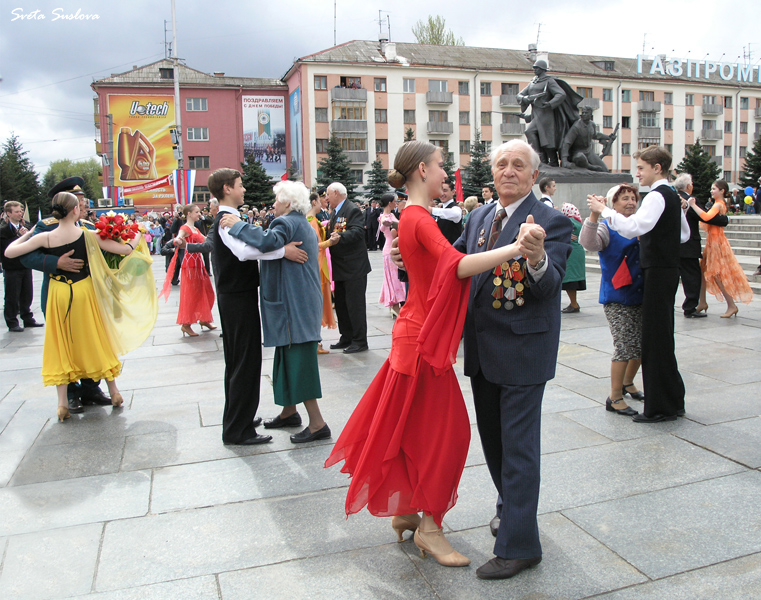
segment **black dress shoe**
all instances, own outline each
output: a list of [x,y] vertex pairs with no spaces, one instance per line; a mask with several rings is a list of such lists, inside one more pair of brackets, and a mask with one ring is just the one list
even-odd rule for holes
[[265,420],[263,423],[265,428],[299,427],[303,422],[299,413],[295,413],[284,419],[282,419],[279,415],[274,418]]
[[353,344],[348,347],[344,349],[344,353],[349,354],[363,352],[368,350],[369,349],[367,345],[363,345],[363,346]]
[[632,399],[640,401],[644,401],[645,397],[643,392],[639,391],[632,392],[627,389],[634,386],[633,382],[632,384],[626,384],[622,385],[622,394],[624,398],[628,394]]
[[18,326],[9,327],[9,331],[12,332],[23,332],[24,330],[24,328],[20,326],[16,325]]
[[677,411],[676,416],[679,417],[683,417],[686,415],[686,411],[683,409],[681,409]]
[[506,559],[499,557],[494,557],[476,570],[477,576],[482,579],[505,579],[513,577],[525,569],[533,567],[537,565],[541,562],[542,556],[530,559]]
[[253,421],[253,423],[252,423],[254,427],[259,427],[262,423],[262,418],[260,417],[256,417]]
[[707,314],[703,312],[699,312],[695,311],[690,313],[685,313],[684,316],[686,318],[703,318],[707,317]]
[[653,423],[669,421],[673,421],[677,419],[677,415],[667,415],[657,414],[650,417],[645,416],[643,412],[643,414],[638,414],[632,418],[633,421],[639,423]]
[[33,328],[44,327],[44,323],[37,323],[36,321],[32,321],[30,322],[25,322],[24,325],[25,328]]
[[327,424],[314,433],[310,431],[309,427],[307,427],[299,433],[293,434],[290,437],[291,442],[296,444],[310,442],[322,439],[326,439],[331,437],[331,432]]
[[[108,406],[112,404],[112,400],[103,393],[99,388],[94,388],[91,393],[89,389],[87,395],[82,394],[81,400],[83,405],[91,406],[92,405]],[[83,388],[83,392],[86,390]]]
[[626,416],[630,416],[639,415],[638,411],[635,410],[628,406],[622,409],[618,409],[613,406],[614,402],[608,397],[606,400],[606,411],[613,412],[617,414]]
[[337,343],[333,344],[330,345],[330,349],[334,349],[335,350],[348,348],[351,344],[351,342],[344,342],[339,340]]
[[78,397],[68,398],[69,412],[72,413],[84,413],[84,407],[82,403]]
[[224,442],[225,445],[257,445],[272,442],[272,436],[268,435],[264,435],[256,434],[256,435],[248,439],[237,442]]
[[499,527],[500,523],[500,516],[496,516],[491,519],[489,525],[491,533],[494,537],[497,537]]

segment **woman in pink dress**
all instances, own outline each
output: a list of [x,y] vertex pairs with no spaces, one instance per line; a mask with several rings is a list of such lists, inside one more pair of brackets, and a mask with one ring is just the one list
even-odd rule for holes
[[383,234],[385,238],[383,253],[384,279],[379,302],[390,309],[394,317],[399,317],[400,304],[406,300],[406,290],[398,275],[398,269],[391,259],[391,247],[396,234],[392,234],[392,230],[397,228],[398,220],[393,212],[396,206],[396,195],[392,193],[386,193],[381,196],[380,203],[383,211],[379,217],[379,233]]

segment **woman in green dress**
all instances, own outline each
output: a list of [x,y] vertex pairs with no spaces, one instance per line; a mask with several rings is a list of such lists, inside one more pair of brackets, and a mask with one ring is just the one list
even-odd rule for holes
[[573,226],[571,241],[572,252],[568,258],[565,276],[562,282],[562,289],[566,291],[570,301],[569,305],[561,310],[562,313],[576,313],[581,310],[577,300],[577,292],[586,290],[585,257],[585,251],[578,241],[579,236],[582,226],[582,219],[579,210],[574,204],[564,203],[560,211],[570,219]]

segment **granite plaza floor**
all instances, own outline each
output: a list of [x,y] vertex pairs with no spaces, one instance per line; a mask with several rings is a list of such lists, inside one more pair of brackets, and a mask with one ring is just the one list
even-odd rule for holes
[[[712,299],[708,319],[685,320],[676,309],[677,354],[687,389],[687,416],[675,422],[647,425],[605,411],[612,342],[597,295],[599,274],[589,273],[588,290],[579,294],[582,312],[564,316],[556,379],[549,383],[543,404],[542,479],[539,522],[544,552],[542,564],[510,581],[486,582],[476,579],[475,568],[490,558],[493,541],[488,528],[496,496],[480,450],[469,385],[460,360],[456,367],[468,407],[473,436],[458,503],[444,519],[450,541],[473,561],[469,568],[449,569],[421,557],[410,539],[398,545],[389,521],[364,512],[346,519],[343,508],[348,479],[336,468],[322,469],[334,439],[294,447],[286,430],[273,431],[274,443],[256,447],[224,447],[221,442],[223,355],[218,330],[184,340],[175,322],[179,290],[174,287],[168,304],[161,301],[157,326],[143,346],[126,357],[118,383],[125,397],[124,409],[90,407],[61,425],[55,418],[55,392],[41,385],[40,369],[44,329],[0,334],[0,593],[2,600],[59,598],[118,599],[453,599],[744,599],[761,597],[761,300],[740,306],[739,319],[719,319],[724,307]],[[368,289],[369,352],[349,356],[334,352],[320,358],[323,393],[321,408],[336,437],[388,352],[393,320],[375,301],[381,287],[381,253],[374,251]],[[271,387],[272,350],[265,348],[260,415],[275,416]],[[153,264],[157,280],[163,281],[163,258]],[[324,331],[327,343],[337,339],[337,331]],[[40,275],[34,275],[38,307]]]

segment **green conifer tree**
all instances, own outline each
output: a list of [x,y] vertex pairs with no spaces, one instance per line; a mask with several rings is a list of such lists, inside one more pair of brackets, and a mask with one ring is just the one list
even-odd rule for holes
[[328,144],[327,153],[327,158],[321,159],[318,167],[317,186],[327,186],[334,182],[340,182],[347,188],[347,197],[352,201],[356,196],[356,184],[351,171],[351,164],[348,157],[343,150],[340,141],[335,134],[332,134]]
[[688,148],[684,158],[677,166],[675,170],[678,174],[684,173],[688,173],[692,176],[693,184],[693,196],[699,200],[703,206],[710,198],[710,189],[712,184],[722,176],[721,168],[713,161],[711,156],[707,153],[697,139],[696,143]]
[[33,222],[35,222],[39,209],[44,214],[49,214],[49,206],[40,188],[38,177],[28,156],[28,152],[23,149],[18,137],[15,133],[11,134],[2,147],[2,154],[0,154],[0,204],[6,201],[14,200],[27,205]]
[[366,172],[368,176],[365,194],[369,199],[379,201],[382,195],[390,191],[390,187],[387,180],[388,171],[383,168],[381,160],[377,158],[371,165],[371,169]]
[[759,184],[758,182],[761,177],[761,135],[754,143],[752,150],[748,150],[745,157],[743,169],[740,175],[740,185],[744,188],[750,186],[756,188]]
[[292,159],[290,164],[287,170],[287,179],[290,181],[299,181],[296,175],[298,170],[297,167],[296,160]]
[[443,168],[447,174],[447,180],[452,188],[454,190],[455,180],[455,174],[456,166],[454,161],[452,152],[446,152],[444,158],[444,163]]
[[246,157],[246,162],[241,163],[242,171],[242,183],[246,190],[244,197],[245,202],[248,206],[260,209],[274,202],[275,196],[272,190],[274,183],[267,174],[262,164],[251,155]]
[[414,140],[415,138],[415,134],[414,130],[410,127],[405,130],[405,135],[404,140],[405,142]]
[[470,196],[480,197],[481,191],[483,187],[492,181],[492,176],[489,158],[485,145],[481,138],[480,130],[476,129],[475,138],[471,145],[470,162],[464,169],[463,186],[463,191],[466,198]]

